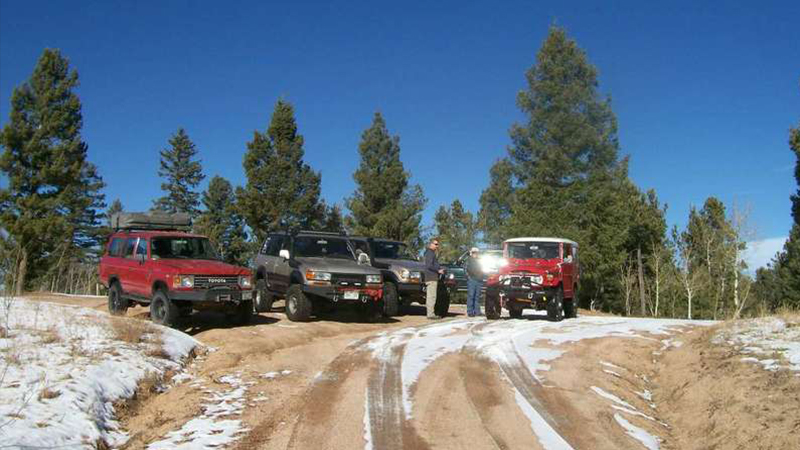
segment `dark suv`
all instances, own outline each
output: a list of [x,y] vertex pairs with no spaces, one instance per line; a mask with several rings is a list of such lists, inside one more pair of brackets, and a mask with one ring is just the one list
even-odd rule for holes
[[341,234],[315,231],[294,232],[279,232],[270,234],[262,246],[255,260],[256,286],[255,308],[259,311],[269,311],[275,296],[285,298],[287,317],[293,321],[308,321],[313,314],[344,304],[357,304],[373,319],[382,313],[383,278],[380,271],[372,267],[366,254],[357,260],[353,249],[347,237]]
[[108,307],[111,314],[117,315],[124,314],[130,305],[137,304],[150,307],[150,317],[154,322],[169,326],[176,325],[179,317],[188,315],[194,310],[216,310],[226,313],[233,323],[243,324],[249,321],[253,314],[251,273],[248,269],[231,265],[221,261],[209,239],[186,231],[192,225],[189,216],[184,214],[163,214],[122,213],[112,216],[112,225],[116,230],[109,238],[105,253],[100,259],[99,278],[108,289]]

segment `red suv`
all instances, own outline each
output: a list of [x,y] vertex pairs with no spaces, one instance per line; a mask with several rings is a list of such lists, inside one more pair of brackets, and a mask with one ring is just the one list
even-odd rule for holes
[[253,314],[252,293],[252,275],[248,269],[228,264],[221,261],[209,239],[186,231],[191,223],[187,214],[151,214],[123,213],[112,217],[112,223],[116,230],[109,238],[104,256],[100,259],[99,274],[101,281],[108,289],[108,305],[110,313],[116,315],[124,314],[129,306],[134,304],[149,305],[151,321],[173,327],[180,317],[189,315],[194,310],[215,310],[224,312],[234,324],[248,323]]
[[577,317],[577,297],[580,273],[578,259],[578,244],[571,240],[556,238],[515,238],[504,241],[503,254],[504,260],[497,273],[490,276],[487,281],[486,296],[486,318],[499,319],[501,308],[506,308],[512,318],[521,318],[523,309],[547,310],[548,318],[557,322],[566,317]]

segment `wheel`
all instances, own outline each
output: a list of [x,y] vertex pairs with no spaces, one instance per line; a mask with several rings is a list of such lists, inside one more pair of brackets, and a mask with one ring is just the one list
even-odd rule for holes
[[548,318],[552,321],[559,321],[563,320],[564,316],[564,307],[563,290],[560,286],[556,291],[555,295],[549,300],[547,307],[547,312]]
[[129,305],[127,300],[122,297],[122,291],[119,282],[114,282],[109,289],[108,296],[108,308],[111,315],[120,316],[125,315]]
[[579,300],[578,291],[578,286],[574,284],[573,291],[573,298],[565,300],[564,307],[564,312],[565,318],[578,318],[578,298]]
[[389,282],[385,282],[383,290],[383,316],[390,317],[397,316],[399,312],[399,298],[396,284]]
[[[450,298],[450,293],[448,288],[445,287],[438,289],[437,296],[434,308],[434,313],[441,317],[445,317],[449,314]],[[440,286],[443,283],[439,283]]]
[[255,297],[255,301],[251,302],[254,306],[256,312],[270,312],[274,301],[274,295],[268,290],[264,279],[259,279],[256,283],[254,293]]
[[509,314],[511,318],[513,318],[517,319],[522,317],[523,310],[524,309],[517,306],[510,306],[509,309]]
[[150,317],[152,322],[169,327],[174,327],[177,323],[180,313],[177,307],[167,296],[163,291],[159,290],[154,293],[150,306]]
[[227,317],[230,322],[235,325],[244,325],[249,324],[253,316],[253,301],[249,300],[247,301],[243,301],[234,307],[232,313],[228,314]]
[[299,322],[304,322],[310,320],[312,309],[312,304],[303,291],[301,285],[293,285],[288,289],[285,302],[286,306],[285,308],[287,317],[292,321]]
[[487,288],[485,295],[485,310],[486,318],[490,320],[498,320],[501,316],[500,300],[496,289],[492,288]]

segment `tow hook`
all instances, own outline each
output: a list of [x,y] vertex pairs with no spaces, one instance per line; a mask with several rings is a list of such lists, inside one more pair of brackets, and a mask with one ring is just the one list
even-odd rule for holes
[[530,292],[527,296],[529,300],[533,298],[533,292]]
[[368,299],[369,298],[365,295],[362,295],[361,298],[362,303],[367,303]]
[[334,295],[333,297],[333,301],[334,303],[338,302],[339,298],[339,296],[338,295]]

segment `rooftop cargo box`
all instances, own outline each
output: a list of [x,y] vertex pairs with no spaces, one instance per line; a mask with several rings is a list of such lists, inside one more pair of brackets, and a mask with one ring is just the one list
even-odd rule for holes
[[117,213],[112,215],[111,220],[111,225],[113,229],[140,230],[189,230],[191,227],[191,217],[186,213],[164,213],[156,212],[144,213],[131,212],[127,213]]

